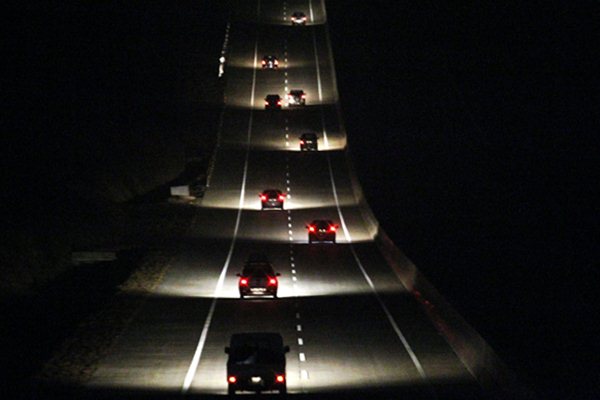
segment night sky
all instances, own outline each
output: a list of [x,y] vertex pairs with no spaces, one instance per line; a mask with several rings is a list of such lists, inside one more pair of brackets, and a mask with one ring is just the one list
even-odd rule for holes
[[[440,291],[481,334],[510,366],[545,399],[594,398],[599,392],[596,301],[599,284],[600,232],[597,197],[600,183],[598,89],[598,5],[591,2],[476,4],[449,2],[435,5],[417,1],[330,2],[328,10],[342,106],[351,148],[368,200],[386,231]],[[62,220],[83,200],[68,191],[94,176],[84,201],[94,203],[99,183],[111,171],[123,167],[134,148],[145,147],[150,158],[154,148],[189,148],[185,133],[203,123],[195,118],[192,86],[200,81],[182,71],[195,53],[216,60],[220,47],[225,12],[217,2],[182,2],[176,7],[155,4],[144,9],[110,3],[92,6],[46,4],[13,10],[15,17],[5,60],[10,71],[1,80],[7,97],[5,163],[11,175],[4,185],[5,236],[18,226],[61,233]],[[146,186],[166,180],[158,171]],[[177,170],[177,159],[164,168]]]

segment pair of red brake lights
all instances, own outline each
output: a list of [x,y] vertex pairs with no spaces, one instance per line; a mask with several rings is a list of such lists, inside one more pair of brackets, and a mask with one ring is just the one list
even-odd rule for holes
[[[310,225],[307,227],[309,232],[316,232],[316,227],[314,225]],[[329,232],[336,232],[337,228],[335,225],[330,225],[329,228]]]
[[[277,279],[272,277],[270,277],[268,281],[268,285],[271,286],[277,285]],[[247,278],[240,278],[239,285],[242,286],[247,286],[249,283]]]
[[[284,383],[285,381],[285,375],[281,374],[277,374],[275,377],[276,382],[279,383]],[[227,379],[228,383],[233,384],[237,383],[237,377],[233,375],[229,375]]]

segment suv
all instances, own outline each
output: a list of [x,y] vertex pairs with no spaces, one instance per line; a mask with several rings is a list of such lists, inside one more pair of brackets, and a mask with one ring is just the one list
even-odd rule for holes
[[303,151],[316,151],[318,150],[318,146],[317,135],[314,133],[305,133],[300,136],[300,150]]
[[283,210],[285,200],[286,196],[281,190],[273,189],[267,189],[260,193],[259,195],[261,202],[261,210],[268,209],[279,209]]
[[278,61],[277,57],[271,55],[267,55],[263,57],[262,62],[262,68],[265,69],[277,69],[278,67]]
[[306,15],[302,12],[294,12],[291,17],[291,21],[292,25],[305,25],[307,20],[307,19]]
[[239,278],[238,284],[240,296],[242,299],[246,296],[271,296],[277,299],[278,281],[277,277],[281,274],[275,272],[272,265],[266,256],[260,253],[250,255],[243,268],[241,273],[236,274]]
[[270,94],[265,97],[265,109],[281,109],[282,107],[282,102],[281,97],[277,94]]
[[335,224],[330,220],[314,220],[306,226],[308,233],[308,239],[309,243],[318,242],[329,242],[336,243],[336,232],[339,226]]
[[304,106],[305,104],[306,95],[303,90],[291,90],[287,96],[288,98],[288,106]]
[[227,363],[227,372],[228,394],[232,395],[239,390],[253,391],[258,393],[262,391],[276,390],[281,394],[286,394],[287,390],[286,379],[286,361],[285,354],[290,351],[289,346],[284,346],[282,337],[279,333],[265,332],[258,332],[254,333],[239,333],[231,335],[230,344],[225,349],[225,353],[229,355]]

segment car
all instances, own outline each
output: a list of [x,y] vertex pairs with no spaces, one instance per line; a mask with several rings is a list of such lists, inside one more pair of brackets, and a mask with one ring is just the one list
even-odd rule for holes
[[306,15],[302,12],[297,11],[292,14],[290,18],[291,20],[292,25],[305,25],[307,20],[307,19]]
[[225,347],[225,352],[228,356],[227,365],[227,373],[228,395],[235,395],[236,391],[252,391],[258,393],[265,391],[277,391],[282,395],[287,394],[286,363],[285,354],[290,351],[289,346],[284,346],[281,334],[274,332],[252,332],[250,333],[236,333],[231,336],[229,346]]
[[300,150],[303,151],[317,151],[318,149],[318,139],[316,134],[314,133],[305,133],[300,136]]
[[286,198],[286,194],[280,190],[276,189],[267,189],[260,193],[259,195],[261,202],[261,210],[268,209],[279,209],[283,210],[284,206],[284,202]]
[[330,220],[313,220],[310,224],[306,225],[308,232],[308,239],[309,243],[318,242],[329,242],[336,243],[336,232],[339,226],[335,224]]
[[250,255],[245,263],[241,273],[236,274],[239,278],[238,283],[239,292],[242,299],[246,296],[271,296],[277,299],[278,283],[278,278],[281,274],[275,272],[271,263],[265,255],[260,253]]
[[304,91],[300,89],[296,89],[298,90],[291,90],[287,96],[288,98],[288,106],[304,106],[305,104],[306,99],[306,95]]
[[272,55],[265,55],[262,60],[261,64],[263,69],[277,69],[279,63],[277,57],[276,57]]
[[282,107],[282,101],[281,97],[277,94],[270,94],[265,97],[265,109],[281,109]]

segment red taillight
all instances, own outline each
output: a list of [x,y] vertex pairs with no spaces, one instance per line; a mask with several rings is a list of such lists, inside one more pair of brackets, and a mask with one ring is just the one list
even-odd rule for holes
[[248,280],[245,278],[241,278],[239,282],[240,286],[244,286],[248,285]]
[[329,229],[331,232],[335,232],[337,228],[335,227],[337,226],[330,226]]
[[264,59],[262,62],[263,65],[267,63],[266,62]]
[[265,105],[269,105],[269,102],[267,101],[265,101]]
[[304,140],[300,140],[300,144],[302,145],[305,144]]
[[285,196],[283,195],[279,195],[279,201],[284,201],[285,200]]
[[283,104],[282,103],[280,99],[277,103],[279,105]]
[[281,375],[279,374],[277,375],[276,376],[276,382],[281,383],[285,382],[285,375]]
[[229,376],[228,379],[227,379],[230,384],[233,384],[237,382],[237,378],[234,376]]
[[308,229],[310,232],[315,232],[315,227],[313,226],[309,226]]
[[277,285],[277,279],[275,278],[269,278],[269,285]]
[[265,195],[260,195],[260,198],[262,202],[267,201],[267,196]]
[[304,100],[306,97],[306,95],[304,94],[301,96]]

